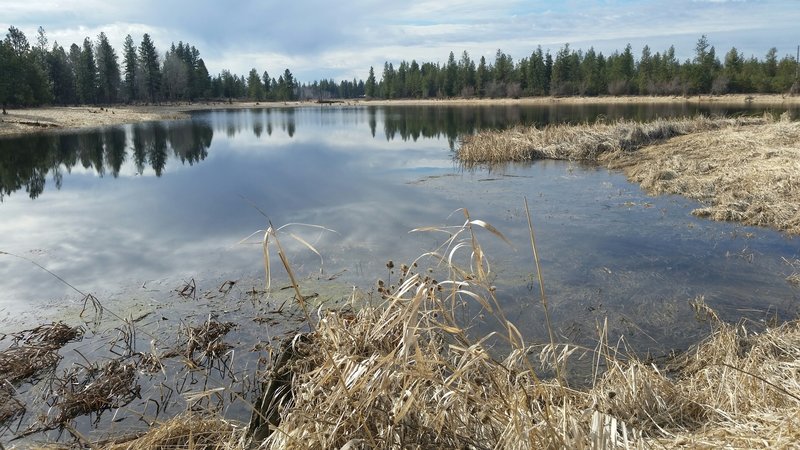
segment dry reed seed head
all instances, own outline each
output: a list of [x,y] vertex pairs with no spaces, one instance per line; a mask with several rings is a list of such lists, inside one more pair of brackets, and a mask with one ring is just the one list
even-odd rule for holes
[[389,270],[390,269],[394,268],[394,264],[392,260],[389,260],[386,264],[386,266]]

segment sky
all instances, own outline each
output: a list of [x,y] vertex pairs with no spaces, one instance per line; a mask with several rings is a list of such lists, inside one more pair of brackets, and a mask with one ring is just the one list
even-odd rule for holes
[[366,79],[370,66],[374,66],[379,78],[385,61],[445,62],[452,50],[458,60],[465,49],[476,62],[483,55],[491,64],[499,48],[516,61],[531,54],[538,45],[554,54],[568,42],[573,49],[593,48],[607,55],[630,44],[637,59],[644,44],[661,53],[673,44],[679,59],[691,58],[698,38],[706,34],[721,60],[733,46],[746,56],[762,58],[772,46],[777,48],[779,57],[794,55],[800,42],[800,0],[573,0],[555,1],[533,0],[347,0],[342,2],[327,0],[244,0],[225,2],[215,0],[0,0],[0,25],[5,31],[11,25],[21,29],[34,44],[38,27],[43,26],[51,47],[55,40],[66,49],[73,43],[81,44],[86,36],[94,40],[104,31],[120,56],[125,35],[129,33],[138,45],[144,33],[149,33],[162,55],[172,43],[181,41],[196,46],[212,76],[226,69],[245,75],[253,68],[276,77],[288,67],[301,83],[324,79]]

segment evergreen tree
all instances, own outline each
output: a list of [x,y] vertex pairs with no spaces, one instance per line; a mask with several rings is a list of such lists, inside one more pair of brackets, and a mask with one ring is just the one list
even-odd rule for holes
[[652,95],[656,93],[655,82],[654,78],[655,66],[654,58],[652,56],[649,46],[645,45],[642,50],[642,54],[638,63],[638,68],[636,72],[636,84],[639,93]]
[[744,59],[735,47],[732,47],[730,51],[726,54],[722,76],[723,76],[728,88],[727,90],[731,92],[743,92],[744,88],[741,77],[744,64]]
[[475,86],[477,95],[482,98],[485,94],[485,86],[489,78],[489,72],[486,63],[485,57],[481,56],[478,66],[476,70],[476,79]]
[[211,91],[211,78],[202,58],[198,58],[197,65],[194,76],[194,89],[193,98],[198,97],[207,98],[212,96]]
[[260,76],[255,68],[252,68],[248,76],[247,83],[247,87],[248,97],[253,100],[260,101],[264,101],[264,91]]
[[285,93],[284,100],[296,100],[296,91],[297,87],[296,82],[293,75],[287,67],[284,72],[283,76]]
[[457,86],[457,90],[456,94],[465,97],[473,96],[475,92],[475,82],[476,68],[474,63],[466,50],[464,50],[458,65],[458,73],[459,71]]
[[105,33],[101,32],[98,37],[96,52],[97,67],[99,91],[99,101],[106,103],[113,103],[117,101],[118,94],[120,83],[120,71],[117,54],[111,45]]
[[161,75],[158,54],[154,44],[149,35],[145,32],[138,50],[138,65],[141,74],[141,78],[140,82],[143,89],[143,94],[147,101],[153,102],[158,99],[161,87]]
[[594,48],[590,47],[580,64],[581,80],[579,91],[581,95],[585,95],[594,96],[602,94],[607,91],[607,84],[605,78],[605,60],[602,54],[596,54]]
[[508,86],[513,80],[513,70],[514,68],[511,56],[507,55],[499,48],[496,53],[495,63],[493,67],[493,83],[492,87],[488,93],[491,97],[504,97],[507,93]]
[[137,70],[138,66],[137,55],[137,49],[131,36],[128,34],[125,39],[123,49],[124,84],[124,96],[127,101],[134,101],[138,99]]
[[376,81],[374,72],[374,68],[371,66],[369,70],[369,74],[366,82],[365,89],[365,96],[368,98],[376,98]]
[[422,98],[422,76],[421,69],[419,65],[416,60],[412,60],[409,69],[409,73],[407,79],[407,91],[409,96],[413,98]]
[[267,71],[265,70],[262,75],[262,84],[264,91],[264,98],[268,100],[272,98],[273,94],[271,90],[271,79]]
[[391,99],[395,97],[394,92],[394,81],[395,71],[392,63],[385,62],[384,67],[381,83],[381,89],[383,98]]
[[93,45],[90,39],[86,37],[80,50],[77,67],[75,67],[76,73],[77,90],[79,99],[82,103],[92,104],[97,102],[97,94],[98,90],[97,83],[97,66],[95,61]]
[[717,64],[714,47],[711,46],[706,35],[702,35],[698,41],[695,48],[695,58],[690,71],[691,75],[691,83],[693,91],[697,93],[711,93],[712,83],[716,74],[716,68]]
[[458,88],[457,84],[458,72],[458,67],[455,60],[454,53],[450,51],[445,71],[444,91],[444,95],[448,97],[452,97],[456,95],[456,92]]
[[558,52],[552,67],[552,73],[550,85],[552,95],[574,95],[579,93],[580,83],[580,56],[575,52],[571,50],[569,44],[565,44]]
[[49,77],[53,96],[53,101],[58,104],[64,105],[77,102],[77,97],[75,89],[75,78],[67,55],[64,49],[56,42],[48,56]]

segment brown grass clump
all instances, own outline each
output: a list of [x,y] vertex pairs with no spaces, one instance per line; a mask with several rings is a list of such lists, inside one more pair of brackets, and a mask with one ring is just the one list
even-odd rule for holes
[[8,421],[24,413],[26,409],[24,404],[15,397],[14,390],[11,385],[7,383],[0,384],[0,426],[1,426]]
[[72,327],[62,322],[53,322],[53,323],[42,325],[32,329],[23,331],[15,334],[15,341],[22,341],[27,344],[36,344],[45,346],[49,346],[55,349],[63,347],[67,343],[79,340],[84,336],[84,329],[80,326]]
[[692,212],[696,215],[716,220],[737,221],[748,225],[769,226],[795,234],[800,232],[800,122],[792,122],[785,113],[778,121],[771,118],[708,119],[703,117],[675,120],[660,119],[649,123],[622,121],[611,124],[598,123],[593,125],[559,125],[542,128],[517,128],[505,131],[482,132],[465,138],[457,157],[466,165],[545,159],[592,161],[615,169],[623,169],[630,179],[639,183],[651,194],[679,194],[702,202],[707,205]]
[[81,339],[84,332],[83,327],[71,327],[61,322],[44,325],[14,334],[12,346],[0,352],[0,379],[13,383],[38,375],[43,370],[55,367],[62,357],[56,351],[69,342]]
[[549,125],[542,128],[518,126],[509,130],[495,131],[486,131],[464,137],[457,154],[459,160],[466,165],[499,163],[513,161],[529,161],[537,159],[555,159],[577,161],[596,161],[602,156],[617,152],[630,152],[673,137],[709,130],[713,130],[735,126],[765,123],[763,119],[746,118],[734,119],[715,119],[699,116],[694,118],[672,119],[659,119],[646,123],[623,120],[611,123],[598,122],[594,124],[572,125],[567,124]]
[[123,442],[108,443],[102,447],[108,450],[140,450],[194,449],[215,450],[221,450],[243,448],[240,444],[241,430],[231,423],[213,415],[207,416],[196,413],[187,413],[171,419],[151,429],[148,433]]
[[42,370],[55,368],[61,357],[52,347],[45,345],[26,345],[18,347],[12,347],[0,352],[0,379],[13,383],[22,380],[38,375]]
[[[300,345],[299,357],[292,365],[293,376],[291,386],[294,401],[283,408],[279,426],[263,444],[264,448],[383,448],[482,448],[488,445],[497,448],[531,448],[572,446],[586,437],[586,433],[573,433],[572,429],[580,427],[574,415],[563,413],[577,402],[588,408],[587,397],[561,390],[556,382],[538,382],[525,363],[525,352],[515,352],[502,362],[494,360],[482,344],[463,342],[460,331],[442,323],[433,285],[420,283],[417,275],[398,288],[408,296],[394,298],[384,308],[366,307],[355,315],[324,312],[310,343]],[[563,436],[552,429],[570,428],[570,436]]]
[[800,323],[794,322],[756,335],[739,326],[721,325],[711,338],[683,356],[678,369],[668,376],[662,369],[635,360],[627,363],[609,359],[609,370],[587,390],[572,390],[553,380],[538,380],[521,351],[514,350],[503,360],[494,360],[481,342],[462,343],[456,331],[436,319],[427,287],[422,286],[422,297],[397,298],[382,308],[364,308],[354,317],[333,312],[325,313],[311,342],[292,366],[294,402],[281,409],[281,422],[261,448],[334,448],[342,446],[380,448],[608,448],[625,444],[632,448],[696,446],[720,446],[778,448],[794,445],[800,429]]
[[72,419],[86,414],[97,413],[98,417],[103,411],[124,406],[139,395],[139,388],[135,385],[136,377],[136,366],[132,363],[124,364],[116,360],[112,360],[102,366],[93,366],[67,372],[63,379],[55,379],[56,387],[55,405],[60,412],[52,419],[50,426],[55,427],[69,423]]
[[748,225],[769,226],[795,234],[800,233],[800,122],[780,120],[757,126],[732,127],[712,132],[703,132],[673,139],[667,142],[642,149],[634,158],[623,158],[608,165],[624,169],[629,178],[640,183],[651,194],[679,194],[702,202],[708,206],[694,210],[692,214],[717,220],[741,222]]
[[203,358],[216,358],[221,356],[232,347],[221,339],[236,326],[231,322],[224,323],[213,320],[209,317],[207,321],[200,326],[192,327],[186,327],[184,330],[187,338],[186,351],[186,357],[193,360],[193,356],[195,352],[199,352]]

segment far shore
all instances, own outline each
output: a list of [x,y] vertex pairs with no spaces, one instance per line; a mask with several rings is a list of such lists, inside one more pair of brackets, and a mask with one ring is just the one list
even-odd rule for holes
[[9,108],[6,115],[0,116],[0,136],[7,136],[135,123],[145,121],[186,119],[192,111],[224,109],[274,108],[335,105],[350,106],[393,106],[462,105],[469,106],[492,105],[537,105],[626,104],[721,104],[740,105],[749,104],[767,106],[800,106],[800,96],[745,94],[718,96],[665,96],[533,97],[517,99],[480,99],[474,98],[444,99],[431,99],[369,100],[361,99],[333,100],[329,104],[315,101],[272,102],[214,102],[168,103],[156,105],[117,105],[108,107],[95,105],[60,107],[53,106],[18,109]]

